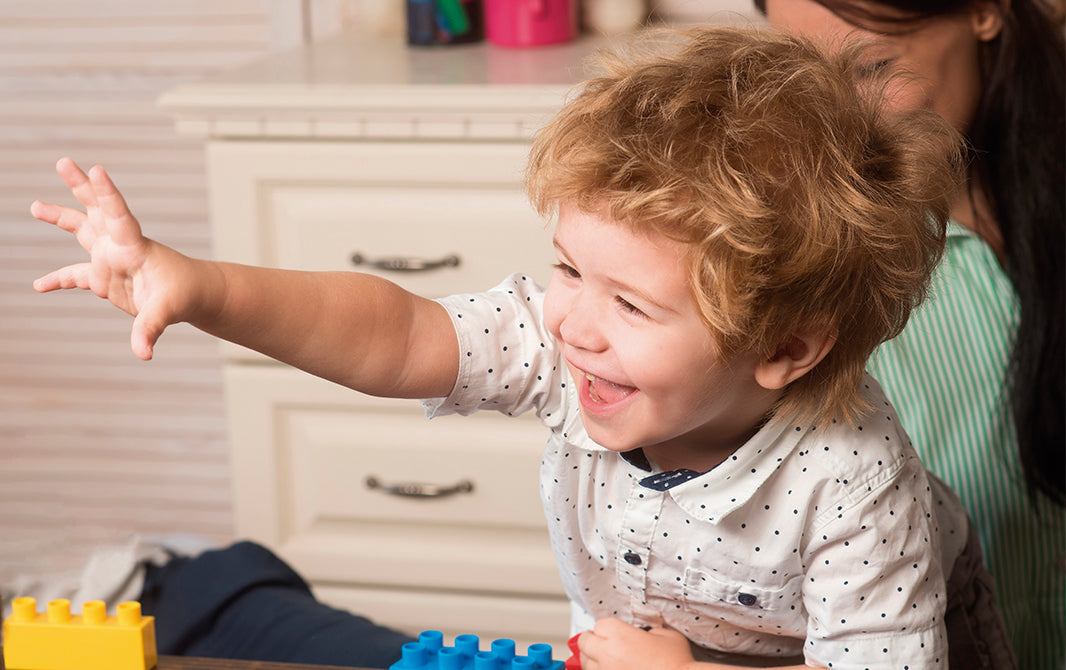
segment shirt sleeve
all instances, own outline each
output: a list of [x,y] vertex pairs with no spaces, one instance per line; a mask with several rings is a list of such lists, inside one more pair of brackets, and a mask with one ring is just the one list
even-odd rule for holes
[[813,526],[804,551],[805,568],[803,602],[808,614],[808,632],[804,652],[808,661],[834,668],[947,668],[947,642],[944,618],[947,597],[938,537],[937,518],[929,504],[932,493],[922,465],[915,456],[903,454],[897,466],[867,484],[864,495],[852,494],[820,509],[824,523]]
[[532,410],[548,425],[555,417],[562,418],[560,409],[564,400],[563,368],[554,340],[543,325],[543,290],[528,276],[515,273],[485,293],[453,295],[437,300],[448,312],[456,331],[460,353],[459,372],[455,386],[447,397],[423,400],[428,418],[450,414],[467,415],[479,410],[491,409],[513,417]]

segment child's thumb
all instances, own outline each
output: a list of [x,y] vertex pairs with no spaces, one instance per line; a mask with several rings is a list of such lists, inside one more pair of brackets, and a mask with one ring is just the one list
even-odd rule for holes
[[131,347],[134,353],[143,360],[151,360],[154,352],[154,346],[168,325],[160,310],[150,305],[146,305],[136,314],[131,332]]

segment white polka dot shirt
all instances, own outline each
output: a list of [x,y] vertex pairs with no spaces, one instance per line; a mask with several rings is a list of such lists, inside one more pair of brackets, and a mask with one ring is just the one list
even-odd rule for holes
[[534,410],[550,431],[541,469],[541,492],[556,560],[580,630],[599,618],[616,617],[638,626],[666,626],[684,634],[707,661],[721,653],[783,658],[804,656],[809,663],[835,668],[946,668],[947,648],[943,619],[946,601],[941,552],[951,564],[965,541],[967,519],[955,496],[927,475],[876,382],[866,377],[864,393],[875,409],[854,428],[839,423],[824,431],[775,418],[724,462],[704,474],[681,469],[664,473],[638,451],[623,455],[603,449],[587,436],[580,419],[577,399],[559,349],[541,321],[543,293],[529,278],[516,274],[486,293],[453,296],[440,300],[452,316],[462,350],[459,377],[450,397],[424,401],[430,416],[493,409],[511,416]]

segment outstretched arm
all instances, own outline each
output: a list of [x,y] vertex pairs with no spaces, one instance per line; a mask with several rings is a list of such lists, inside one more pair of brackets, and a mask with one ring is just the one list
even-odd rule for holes
[[[712,663],[702,663],[695,661],[686,638],[678,632],[663,628],[641,629],[613,618],[598,620],[593,630],[582,633],[578,639],[581,663],[581,670],[645,670],[652,667],[658,670],[724,670],[741,666]],[[812,670],[810,666],[797,664],[779,670]]]
[[370,394],[400,397],[431,397],[449,394],[458,373],[458,343],[448,315],[437,303],[412,294],[386,280],[370,275],[346,272],[318,273],[281,270],[193,259],[142,235],[141,227],[105,171],[97,165],[86,174],[71,159],[61,159],[56,169],[85,211],[39,202],[31,204],[32,216],[72,233],[90,256],[89,261],[60,268],[38,279],[33,286],[41,292],[73,288],[88,289],[134,316],[130,345],[137,356],[150,360],[159,337],[172,323],[187,322],[216,336],[256,350],[314,374]]

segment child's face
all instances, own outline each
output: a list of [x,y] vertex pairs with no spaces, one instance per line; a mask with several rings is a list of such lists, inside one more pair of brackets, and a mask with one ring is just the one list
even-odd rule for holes
[[750,437],[777,397],[754,381],[755,355],[741,355],[726,363],[718,358],[711,332],[700,318],[690,287],[684,245],[657,234],[643,235],[598,214],[588,214],[565,204],[560,210],[555,242],[559,262],[545,297],[545,325],[562,344],[566,362],[576,384],[584,424],[591,438],[603,447],[620,452],[642,447],[663,468],[689,467],[697,470],[712,467]]

